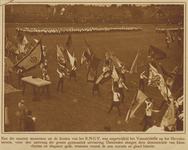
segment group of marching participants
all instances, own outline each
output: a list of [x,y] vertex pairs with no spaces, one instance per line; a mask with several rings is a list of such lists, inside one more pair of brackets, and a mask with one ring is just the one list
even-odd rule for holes
[[52,28],[54,27],[48,28],[21,28],[17,27],[16,30],[18,32],[22,32],[29,35],[42,34],[47,34],[45,35],[52,34],[61,34],[78,33],[91,33],[108,32],[116,32],[120,31],[122,32],[126,31],[124,32],[133,31],[142,31],[142,28],[138,27],[91,27],[79,28],[73,27],[75,28],[71,27],[66,27]]
[[[156,28],[156,33],[161,33],[165,34],[165,40],[167,47],[167,49],[169,49],[170,43],[175,43],[173,42],[177,39],[178,43],[178,46],[182,45],[181,44],[182,39],[181,38],[182,35],[181,35],[183,31],[183,28],[171,28],[167,29],[163,28],[159,29],[161,28]],[[176,38],[175,37],[175,33],[177,34],[177,38]]]
[[[148,61],[147,66],[143,61],[140,50],[137,54],[134,60],[130,69],[124,64],[120,60],[113,52],[106,50],[105,54],[106,58],[101,74],[97,77],[97,70],[101,60],[94,55],[94,51],[84,38],[87,49],[83,53],[81,57],[81,64],[85,63],[88,67],[87,78],[87,82],[93,82],[92,91],[92,95],[97,91],[99,96],[101,95],[99,87],[99,84],[102,84],[111,79],[112,81],[112,101],[111,106],[108,112],[109,114],[114,107],[116,107],[120,116],[121,116],[120,105],[124,103],[124,88],[129,92],[129,88],[126,86],[125,77],[125,73],[133,74],[134,73],[140,73],[139,87],[136,86],[136,92],[130,105],[125,121],[128,122],[132,118],[139,107],[145,102],[146,107],[144,116],[141,124],[144,124],[143,131],[145,131],[149,128],[154,127],[156,122],[152,117],[152,112],[160,112],[163,105],[167,103],[168,107],[160,123],[160,130],[169,130],[176,130],[180,131],[183,130],[183,119],[184,113],[183,106],[184,102],[183,89],[183,75],[180,70],[182,70],[182,65],[177,65],[174,70],[170,73],[163,68],[161,64],[159,65],[162,71],[163,75],[158,72],[158,68],[157,63],[158,60],[166,59],[167,57],[166,53],[154,46],[150,45],[148,52]],[[70,77],[69,80],[73,77],[76,83],[77,60],[74,52],[72,55],[69,51],[73,44],[71,34],[69,34],[67,41],[63,47],[60,43],[56,43],[57,49],[57,72],[59,76],[59,80],[57,86],[58,91],[61,85],[61,90],[63,93],[63,85],[65,76],[67,75]],[[29,57],[30,54],[34,54],[34,51],[41,54],[36,56],[41,56],[41,60],[39,63],[42,73],[41,78],[45,80],[51,80],[47,72],[48,64],[47,66],[46,54],[43,46],[40,39],[32,50],[22,59],[15,64],[12,68],[18,67],[19,80],[19,84],[25,70],[23,60]],[[147,79],[147,86],[154,86],[158,88],[164,100],[160,107],[156,105],[156,104],[152,98],[146,95],[145,88],[146,88],[144,79]],[[153,110],[153,105],[157,106],[159,110]],[[138,72],[139,68],[143,68],[141,72]],[[71,64],[68,69],[67,64]],[[167,77],[166,82],[164,77]],[[32,64],[29,68],[33,67]],[[170,110],[172,113],[168,113]],[[22,39],[25,40],[24,36]],[[41,45],[39,50],[39,45]]]

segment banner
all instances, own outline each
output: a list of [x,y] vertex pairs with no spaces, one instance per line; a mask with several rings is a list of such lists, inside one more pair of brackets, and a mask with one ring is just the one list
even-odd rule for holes
[[135,60],[134,60],[130,70],[130,74],[134,73],[138,73],[138,67],[141,67],[145,65],[140,53],[141,52],[138,52],[135,58]]
[[13,68],[18,68],[16,67],[23,69],[23,71],[25,71],[33,67],[34,67],[40,63],[43,59],[42,45],[41,40],[40,40],[30,53],[29,53],[17,63],[15,65]]
[[136,111],[140,106],[147,98],[147,97],[143,92],[138,89],[134,97],[128,112],[126,117],[125,121],[127,121],[131,118],[132,118],[134,114]]

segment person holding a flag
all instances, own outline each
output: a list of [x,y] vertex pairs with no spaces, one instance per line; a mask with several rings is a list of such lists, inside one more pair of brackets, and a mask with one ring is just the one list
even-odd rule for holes
[[125,85],[125,79],[123,74],[120,74],[118,82],[119,92],[121,96],[121,102],[123,105],[125,94],[124,96],[124,92],[123,88],[125,88],[127,91],[128,89]]
[[18,85],[21,86],[20,84],[21,80],[24,76],[23,70],[22,69],[18,69],[17,71],[18,77]]
[[167,49],[169,49],[170,42],[171,41],[167,40]]
[[62,91],[63,93],[63,86],[65,74],[64,72],[60,72],[57,68],[57,71],[59,75],[59,79],[58,83],[57,92],[59,89],[60,84],[61,85]]
[[100,98],[99,84],[97,82],[96,84],[97,77],[95,77],[94,82],[92,89],[93,95],[94,97],[94,92],[97,91]]
[[178,35],[177,41],[178,39],[178,46],[180,46],[181,39]]
[[152,115],[153,101],[151,98],[147,98],[145,101],[146,105],[146,109],[144,110],[146,110],[145,115],[143,119],[144,126],[142,131],[145,131],[149,128],[147,127],[152,127],[153,125]]
[[[120,116],[121,116],[120,109],[119,110],[120,102],[120,95],[119,91],[118,86],[115,86],[115,84],[112,85],[113,99],[110,110],[108,111],[109,115],[110,113],[114,106],[115,107],[118,109],[119,115]],[[114,81],[113,82],[114,84]]]
[[143,71],[140,75],[139,88],[140,90],[142,85],[143,89],[143,92],[145,92],[145,88],[144,77],[146,79],[148,78],[144,75],[145,71]]
[[76,83],[76,76],[77,62],[76,57],[74,57],[74,61],[70,74],[70,78],[69,79],[70,81],[73,76],[74,78]]

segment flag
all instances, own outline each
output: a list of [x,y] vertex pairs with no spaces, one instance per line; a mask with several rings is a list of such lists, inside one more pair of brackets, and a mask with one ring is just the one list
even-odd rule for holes
[[171,96],[171,92],[167,86],[162,75],[158,73],[157,69],[150,64],[149,63],[150,71],[149,69],[149,74],[148,85],[152,84],[152,82],[155,83],[155,84],[158,88],[160,90],[161,94],[166,101],[170,101],[169,100]]
[[159,60],[167,58],[167,54],[158,48],[151,45],[150,46],[150,47],[148,51],[150,57],[151,56],[152,58],[156,58],[154,59]]
[[70,33],[69,35],[65,45],[67,50],[70,50],[72,47],[73,43],[72,38]]
[[156,68],[149,63],[149,71],[148,82],[148,86],[151,86],[156,87],[156,82],[155,84],[156,76],[157,74],[158,76],[158,72]]
[[83,40],[85,41],[87,48],[88,52],[90,56],[93,55],[94,55],[94,53],[91,47],[86,41],[85,39]]
[[97,70],[95,70],[91,68],[89,68],[87,75],[87,82],[94,82],[95,78],[97,75]]
[[59,50],[56,52],[61,52],[62,53],[61,56],[62,58],[63,56],[64,60],[70,62],[68,54],[66,49],[60,44],[56,42],[57,46],[57,50]]
[[64,72],[65,74],[69,76],[70,74],[70,73],[69,69],[60,62],[57,60],[58,65],[58,69],[60,72]]
[[57,60],[62,63],[65,62],[66,62],[66,60],[61,50],[59,45],[57,45]]
[[172,126],[174,125],[176,121],[175,116],[174,104],[174,100],[172,100],[169,105],[162,119],[160,126],[162,127],[163,126],[167,127]]
[[171,76],[170,73],[167,72],[162,66],[161,64],[160,67],[163,74],[164,75],[168,77],[173,78],[172,74]]
[[166,81],[166,83],[169,87],[171,91],[173,94],[174,95],[178,94],[183,87],[183,74],[181,73],[179,73],[179,66],[176,66],[173,70],[170,75],[173,77],[168,77]]
[[81,64],[85,63],[84,62],[89,60],[90,56],[88,52],[86,51],[84,51],[81,58]]
[[111,58],[113,63],[116,67],[117,68],[121,68],[122,67],[122,63],[117,56],[113,55],[111,55]]
[[184,95],[183,95],[177,99],[177,103],[178,105],[182,105],[182,104],[184,101]]
[[67,49],[67,53],[70,61],[71,66],[73,67],[74,65],[75,58],[70,54],[68,50]]
[[41,39],[37,44],[33,49],[34,50],[30,50],[32,51],[30,52],[18,62],[12,67],[15,68],[20,68],[24,70],[22,71],[27,71],[27,70],[32,68],[38,65],[43,59],[42,44]]
[[101,61],[100,59],[94,56],[93,57],[91,60],[90,68],[94,69],[92,70],[97,70],[98,67]]
[[22,45],[25,45],[29,43],[26,37],[27,36],[24,36],[22,41]]
[[95,83],[97,84],[101,83],[99,84],[102,84],[106,82],[110,79],[111,79],[112,71],[110,70],[111,71],[102,72],[101,74],[97,79]]
[[[39,40],[35,39],[34,40],[37,44]],[[42,47],[43,51],[45,47],[43,44]]]
[[147,98],[147,97],[143,92],[138,89],[137,92],[136,92],[132,102],[128,111],[125,121],[127,121],[131,118],[132,118],[134,114],[136,111],[140,106]]
[[166,30],[166,37],[168,37],[168,41],[172,42],[171,35],[170,36],[170,31],[168,30]]
[[172,81],[172,85],[170,89],[174,96],[175,95],[183,88],[183,74],[176,73],[174,77],[174,80]]
[[140,53],[139,51],[136,56],[135,60],[134,60],[130,70],[130,74],[134,73],[138,73],[138,67],[141,67],[145,65]]
[[89,81],[94,82],[95,78],[97,75],[97,70],[99,65],[101,61],[100,59],[94,56],[93,57],[91,61],[91,62],[87,75],[87,83]]
[[37,44],[39,41],[40,40],[34,39],[34,40]]
[[62,52],[60,45],[57,44],[57,58],[58,70],[62,71],[63,72],[67,75],[70,75],[70,71],[69,70],[64,64],[66,64],[66,60]]

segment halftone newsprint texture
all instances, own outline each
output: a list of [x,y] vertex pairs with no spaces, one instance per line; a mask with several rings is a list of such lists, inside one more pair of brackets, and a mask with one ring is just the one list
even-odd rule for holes
[[0,27],[1,73],[1,98],[0,149],[4,150],[17,149],[21,150],[30,149],[114,149],[168,149],[172,150],[181,149],[186,149],[188,141],[186,124],[187,120],[186,94],[187,70],[186,64],[187,14],[187,1],[181,1],[158,1],[154,2],[150,1],[86,1],[68,1],[4,0],[0,0]]

